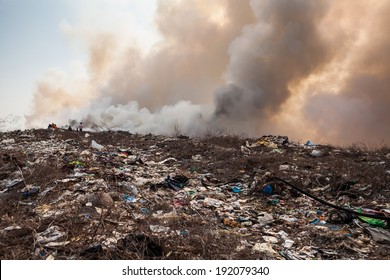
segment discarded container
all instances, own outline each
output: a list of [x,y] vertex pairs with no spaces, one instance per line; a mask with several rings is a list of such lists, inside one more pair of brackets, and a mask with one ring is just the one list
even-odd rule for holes
[[237,186],[233,186],[231,189],[232,192],[235,193],[240,193],[241,192],[241,188]]

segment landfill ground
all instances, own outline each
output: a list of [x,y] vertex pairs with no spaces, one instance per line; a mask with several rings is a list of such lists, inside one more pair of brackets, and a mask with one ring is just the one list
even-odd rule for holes
[[126,132],[81,132],[58,129],[35,129],[0,133],[0,259],[129,259],[133,260],[146,259],[303,259],[390,259],[390,234],[387,219],[364,218],[321,203],[275,178],[280,178],[320,199],[341,207],[388,218],[390,214],[390,147],[369,149],[362,144],[343,148],[306,142],[296,143],[280,136],[262,137],[258,139],[246,139],[235,136],[209,135],[194,139],[179,135],[175,137],[133,134]]

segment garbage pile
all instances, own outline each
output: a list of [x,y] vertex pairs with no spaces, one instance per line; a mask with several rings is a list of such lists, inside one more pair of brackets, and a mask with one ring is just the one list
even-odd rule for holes
[[290,141],[286,136],[264,136],[258,139],[244,139],[234,136],[210,136],[197,139],[151,135],[141,135],[124,132],[84,132],[58,129],[17,131],[0,134],[0,259],[292,259],[296,260],[319,259],[390,259],[390,233],[389,229],[390,211],[390,148],[371,150],[361,147],[342,148],[325,145],[317,145],[310,140],[303,144]]

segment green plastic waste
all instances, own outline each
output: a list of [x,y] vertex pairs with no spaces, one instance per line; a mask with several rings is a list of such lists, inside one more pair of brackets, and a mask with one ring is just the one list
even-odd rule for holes
[[[371,225],[380,227],[385,228],[387,227],[387,224],[385,220],[384,220],[373,218],[362,216],[358,216],[358,218],[367,223]],[[357,208],[357,212],[362,213],[363,213],[363,210],[359,208],[358,210]]]

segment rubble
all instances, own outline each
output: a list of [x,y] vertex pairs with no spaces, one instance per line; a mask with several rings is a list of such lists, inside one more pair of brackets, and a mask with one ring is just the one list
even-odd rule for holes
[[121,131],[103,132],[57,130],[31,130],[0,133],[0,259],[297,259],[390,259],[390,234],[389,229],[390,201],[389,148],[370,150],[357,147],[344,148],[315,144],[310,140],[303,144],[292,142],[285,136],[264,136],[258,139],[244,139],[234,136],[210,136],[202,138],[175,137],[133,134]]

